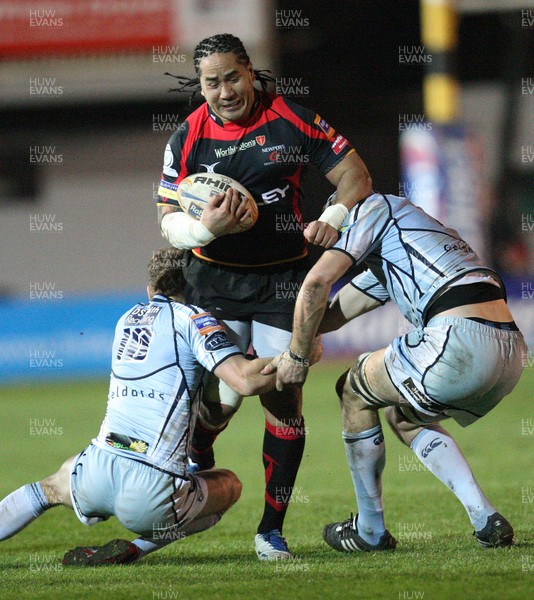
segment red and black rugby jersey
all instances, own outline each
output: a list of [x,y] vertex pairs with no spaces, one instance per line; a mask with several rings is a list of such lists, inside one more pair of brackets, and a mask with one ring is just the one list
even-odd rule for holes
[[237,123],[224,123],[205,103],[193,112],[170,138],[165,150],[164,167],[158,193],[158,203],[179,206],[176,192],[178,183],[189,174],[207,171],[226,175],[245,185],[258,203],[259,217],[255,225],[246,232],[219,237],[206,246],[195,250],[195,254],[207,260],[238,266],[258,266],[294,260],[306,255],[306,241],[303,235],[303,223],[300,205],[302,199],[301,180],[307,165],[313,164],[326,174],[353,150],[349,142],[316,113],[280,96],[258,92],[251,116]]

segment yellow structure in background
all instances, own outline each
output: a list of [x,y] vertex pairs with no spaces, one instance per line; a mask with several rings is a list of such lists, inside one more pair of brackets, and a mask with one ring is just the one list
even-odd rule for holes
[[455,0],[421,0],[421,38],[426,51],[433,58],[426,66],[426,72],[423,83],[424,109],[427,121],[444,124],[456,121],[459,116],[459,87],[455,71],[455,59],[458,36],[458,21]]

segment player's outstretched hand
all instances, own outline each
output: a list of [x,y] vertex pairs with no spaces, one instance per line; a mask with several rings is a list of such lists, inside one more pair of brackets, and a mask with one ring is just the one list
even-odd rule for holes
[[276,372],[276,389],[281,392],[285,387],[302,386],[306,379],[309,367],[309,361],[303,364],[292,359],[288,350],[273,359],[261,372],[264,375],[269,375]]
[[313,221],[308,224],[303,233],[308,242],[326,248],[330,248],[338,241],[339,237],[338,230],[326,222],[320,221]]
[[235,189],[231,188],[225,193],[218,194],[211,197],[203,211],[200,221],[211,233],[217,237],[228,234],[239,233],[243,231],[241,224],[251,217],[250,210],[247,206],[247,200],[243,197]]

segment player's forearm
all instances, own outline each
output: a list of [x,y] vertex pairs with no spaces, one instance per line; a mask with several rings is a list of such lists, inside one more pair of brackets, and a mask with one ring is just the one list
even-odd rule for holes
[[257,395],[269,392],[275,389],[275,384],[276,376],[272,375],[266,376],[261,374],[262,369],[271,362],[272,357],[267,358],[259,358],[252,360],[246,360],[246,363],[242,369],[244,385],[248,388],[248,393],[244,393],[243,395],[248,396]]
[[243,376],[233,381],[232,385],[228,384],[237,393],[242,396],[255,396],[269,392],[275,389],[276,375],[268,375],[255,374],[247,376]]
[[275,388],[275,375],[266,376],[259,373],[273,358],[265,358],[255,359],[251,361],[240,355],[234,355],[227,359],[216,368],[214,374],[225,382],[229,387],[242,396],[251,396],[265,393],[271,391]]
[[313,342],[325,311],[331,286],[331,284],[319,277],[309,277],[308,275],[299,294],[295,308],[293,327],[293,333],[290,345],[290,351],[300,358],[309,359],[312,351]]
[[184,213],[174,210],[162,211],[160,206],[158,210],[160,225],[160,229],[163,236],[173,247],[188,249],[204,246],[211,242],[215,237],[201,222],[191,218]]

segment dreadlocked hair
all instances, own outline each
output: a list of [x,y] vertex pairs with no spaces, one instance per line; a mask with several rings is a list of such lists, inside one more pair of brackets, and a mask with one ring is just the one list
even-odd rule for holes
[[167,247],[159,250],[155,252],[148,266],[148,283],[155,293],[159,293],[165,296],[175,296],[182,297],[185,284],[185,281],[182,270],[184,261],[184,250],[173,247]]
[[195,71],[198,75],[200,70],[199,65],[202,59],[216,53],[232,53],[236,54],[237,60],[240,64],[246,66],[250,63],[250,59],[241,40],[234,35],[225,33],[226,34],[217,34],[204,39],[198,43],[194,51],[194,65]]
[[[198,43],[194,51],[194,66],[197,77],[192,78],[174,75],[167,72],[164,74],[175,78],[179,81],[180,87],[168,90],[171,92],[179,92],[190,93],[189,104],[190,106],[194,97],[201,89],[199,73],[200,69],[199,65],[202,59],[216,53],[234,53],[237,58],[237,62],[246,66],[250,63],[250,59],[241,40],[232,34],[225,33],[223,34],[217,34],[204,39]],[[266,74],[272,71],[266,70],[254,70],[255,75],[265,93],[268,82],[273,82],[276,80],[271,76]]]

